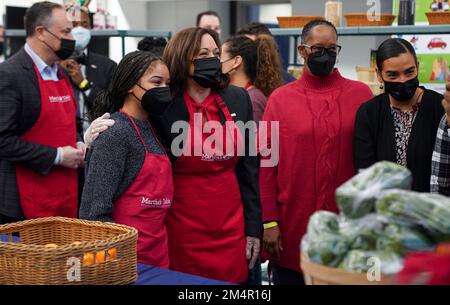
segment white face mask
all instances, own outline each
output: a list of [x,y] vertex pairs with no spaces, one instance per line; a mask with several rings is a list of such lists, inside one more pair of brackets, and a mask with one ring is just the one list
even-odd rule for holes
[[81,51],[85,49],[88,45],[91,39],[91,34],[90,30],[80,26],[73,28],[71,32],[76,42],[75,46],[75,50],[77,51]]

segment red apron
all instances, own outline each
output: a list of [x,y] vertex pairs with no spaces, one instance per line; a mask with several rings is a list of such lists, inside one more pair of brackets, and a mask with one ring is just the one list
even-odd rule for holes
[[138,230],[138,239],[137,250],[138,262],[164,268],[169,268],[167,232],[164,223],[168,211],[171,206],[173,195],[173,186],[171,162],[165,154],[161,155],[149,153],[144,141],[134,121],[129,115],[122,111],[123,113],[127,115],[138,135],[145,149],[146,154],[144,163],[139,173],[128,188],[114,204],[113,213],[113,220],[117,223],[123,224],[134,227]]
[[[77,170],[56,166],[51,169],[48,175],[42,175],[24,166],[16,165],[16,176],[22,209],[26,219],[54,216],[60,216],[76,218],[78,211],[78,185]],[[34,66],[38,79],[41,97],[41,110],[39,118],[33,127],[21,136],[22,140],[52,147],[76,146],[76,104],[72,87],[68,80],[58,71],[59,81],[43,80],[35,65]]]
[[[169,237],[169,252],[171,269],[178,271],[229,282],[240,283],[246,281],[248,270],[245,249],[245,241],[243,204],[235,171],[236,165],[239,159],[235,154],[226,154],[226,147],[231,146],[236,151],[238,144],[242,145],[242,137],[239,131],[234,130],[234,122],[225,104],[218,95],[212,94],[201,104],[196,103],[185,93],[184,98],[190,114],[190,128],[182,156],[174,163],[174,183],[175,187],[174,204],[168,215],[166,223]],[[217,121],[218,126],[224,133],[227,127],[220,124],[219,110],[223,112],[225,119],[233,126],[231,136],[227,137],[228,145],[212,145],[212,151],[206,152],[201,149],[208,135],[198,128],[194,128],[194,113],[202,113],[210,121]],[[193,151],[195,146],[203,152],[202,156],[194,156]],[[199,143],[195,143],[194,138],[199,139]]]

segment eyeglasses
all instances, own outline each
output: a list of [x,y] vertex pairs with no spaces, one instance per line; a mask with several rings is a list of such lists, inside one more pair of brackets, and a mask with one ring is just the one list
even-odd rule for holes
[[316,54],[317,53],[321,55],[322,55],[326,52],[331,55],[338,55],[340,52],[342,48],[340,45],[335,45],[328,48],[327,48],[320,46],[310,46],[306,44],[302,44],[302,46],[306,47],[311,49],[311,52]]

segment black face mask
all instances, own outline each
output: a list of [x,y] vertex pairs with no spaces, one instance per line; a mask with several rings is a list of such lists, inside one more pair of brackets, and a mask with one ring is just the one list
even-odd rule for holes
[[64,38],[60,38],[55,35],[47,29],[45,29],[46,31],[61,41],[61,45],[60,49],[55,51],[54,49],[50,47],[47,43],[44,42],[55,54],[59,59],[64,60],[68,59],[73,53],[75,50],[75,44],[76,44],[75,40],[66,39]]
[[213,88],[219,85],[221,80],[221,63],[218,57],[211,57],[209,58],[196,59],[192,62],[194,62],[194,73],[193,78],[201,87],[206,88]]
[[384,81],[385,91],[390,95],[396,100],[399,101],[408,101],[414,96],[419,85],[419,81],[417,75],[416,77],[407,81],[403,83],[399,82],[390,82]]
[[140,88],[146,91],[142,97],[140,101],[143,108],[148,114],[153,115],[162,115],[171,103],[172,101],[172,97],[169,86],[161,87],[156,87],[148,90],[142,87],[141,85],[137,84]]
[[323,77],[327,76],[332,72],[336,62],[337,55],[331,55],[327,52],[324,52],[324,54],[315,53],[311,53],[308,58],[307,61],[308,67],[312,74],[319,77]]

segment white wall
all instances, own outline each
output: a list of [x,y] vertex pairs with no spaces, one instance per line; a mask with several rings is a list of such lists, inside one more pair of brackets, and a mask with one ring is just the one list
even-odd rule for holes
[[167,30],[174,33],[184,28],[195,26],[197,14],[203,11],[212,10],[217,12],[221,16],[222,22],[222,33],[221,38],[223,39],[229,37],[229,1],[207,0],[168,0],[164,1],[152,1],[148,2],[147,11],[147,28],[154,30]]
[[209,9],[207,0],[186,0],[184,1],[157,1],[148,3],[148,14],[147,27],[153,30],[168,30],[174,32],[186,27],[195,26],[196,17],[199,12],[208,10]]
[[278,23],[277,16],[288,16],[292,15],[292,5],[290,4],[266,4],[260,6],[260,15],[259,20],[261,23],[276,24]]

